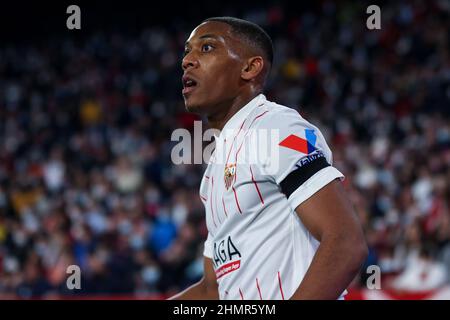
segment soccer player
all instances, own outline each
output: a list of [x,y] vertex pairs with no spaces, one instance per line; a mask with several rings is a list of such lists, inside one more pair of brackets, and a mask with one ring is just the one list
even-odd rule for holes
[[[215,149],[200,185],[200,196],[205,207],[208,236],[204,245],[204,274],[203,279],[170,299],[343,299],[348,285],[357,274],[367,255],[367,248],[361,226],[342,186],[343,174],[332,166],[332,154],[321,132],[293,109],[268,101],[262,92],[272,64],[273,56],[272,41],[265,31],[254,23],[231,17],[218,17],[205,20],[193,30],[186,43],[182,67],[184,71],[182,92],[187,110],[206,116],[211,127],[221,131],[215,138]],[[259,131],[277,132],[276,153],[253,162],[238,158],[258,153],[261,143],[252,143],[251,136]],[[244,143],[248,149],[246,154],[240,153]],[[279,163],[270,167],[270,161]]]

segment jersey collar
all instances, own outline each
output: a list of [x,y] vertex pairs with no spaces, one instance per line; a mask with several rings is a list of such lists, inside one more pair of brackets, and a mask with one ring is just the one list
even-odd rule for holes
[[264,94],[259,94],[254,98],[250,101],[231,117],[226,123],[218,136],[214,135],[215,139],[219,139],[223,141],[223,140],[228,138],[229,136],[233,136],[237,134],[240,128],[245,120],[252,111],[258,106],[262,104],[267,100]]

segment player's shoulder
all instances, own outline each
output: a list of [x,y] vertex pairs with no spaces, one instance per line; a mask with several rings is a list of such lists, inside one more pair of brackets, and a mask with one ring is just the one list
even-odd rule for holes
[[311,125],[307,120],[303,118],[298,110],[292,107],[287,106],[265,99],[263,103],[255,111],[253,117],[259,121],[255,122],[255,128],[280,129],[286,128],[293,125],[298,126],[310,127]]

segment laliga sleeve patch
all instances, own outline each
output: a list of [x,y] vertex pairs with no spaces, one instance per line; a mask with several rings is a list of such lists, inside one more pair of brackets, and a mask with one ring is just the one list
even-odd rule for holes
[[311,177],[316,173],[326,167],[330,166],[322,152],[318,151],[307,156],[302,158],[298,161],[296,165],[296,169],[286,176],[286,178],[280,183],[281,191],[285,194],[287,198],[304,183]]
[[317,137],[312,129],[305,129],[305,134],[306,140],[297,136],[298,135],[291,134],[278,144],[281,146],[306,154],[310,154],[316,150],[315,145]]

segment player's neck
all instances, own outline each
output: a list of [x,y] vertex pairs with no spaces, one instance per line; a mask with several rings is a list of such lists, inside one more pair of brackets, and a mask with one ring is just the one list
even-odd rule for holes
[[214,109],[219,111],[209,116],[208,117],[208,122],[210,127],[215,129],[222,130],[225,125],[240,109],[246,105],[257,96],[261,92],[251,92],[249,93],[240,95],[230,100],[225,101],[219,105],[214,108]]

